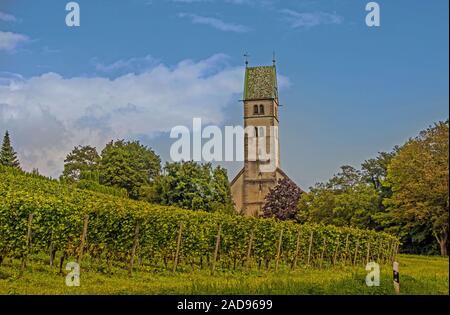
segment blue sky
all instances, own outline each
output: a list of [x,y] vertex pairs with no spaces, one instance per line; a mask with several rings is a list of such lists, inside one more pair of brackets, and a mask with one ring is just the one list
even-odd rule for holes
[[[78,0],[81,10],[81,27],[70,28],[65,25],[65,0],[46,1],[0,0],[0,133],[9,128],[24,168],[38,167],[43,174],[58,176],[65,155],[76,144],[92,144],[101,149],[107,140],[119,138],[138,139],[152,147],[165,159],[169,159],[169,148],[174,140],[169,138],[169,129],[178,124],[190,125],[193,117],[201,117],[205,124],[242,124],[242,117],[243,53],[249,52],[251,65],[270,64],[274,50],[282,84],[280,98],[282,105],[280,135],[282,168],[304,189],[333,175],[344,164],[359,166],[362,161],[405,141],[434,122],[448,118],[448,0],[421,1],[415,0],[377,1],[381,9],[381,27],[369,29],[365,23],[367,1],[353,0],[259,0]],[[231,179],[239,168],[239,163],[226,164]]]

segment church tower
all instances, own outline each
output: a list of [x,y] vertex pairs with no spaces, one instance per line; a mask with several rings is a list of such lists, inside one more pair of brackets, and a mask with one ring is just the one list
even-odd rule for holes
[[236,211],[249,216],[258,216],[262,214],[265,198],[270,189],[276,185],[279,179],[287,177],[280,168],[279,131],[279,104],[276,68],[274,60],[273,65],[269,66],[246,67],[245,72],[243,103],[244,127],[246,131],[244,142],[244,166],[230,184]]

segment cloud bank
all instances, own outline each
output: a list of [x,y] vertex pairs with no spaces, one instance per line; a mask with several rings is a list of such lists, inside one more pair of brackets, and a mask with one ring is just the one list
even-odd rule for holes
[[36,77],[24,78],[19,75],[0,73],[0,133],[10,129],[14,146],[25,169],[38,168],[41,173],[55,177],[62,171],[65,155],[76,145],[92,144],[100,150],[110,139],[131,138],[141,135],[151,137],[168,131],[176,125],[192,126],[192,117],[201,117],[205,124],[220,124],[224,119],[223,109],[230,104],[235,104],[242,90],[243,76],[243,68],[227,66],[227,56],[219,54],[200,61],[184,60],[174,66],[159,64],[141,74],[129,73],[113,79],[101,77],[80,77],[66,78],[56,73],[46,73]]

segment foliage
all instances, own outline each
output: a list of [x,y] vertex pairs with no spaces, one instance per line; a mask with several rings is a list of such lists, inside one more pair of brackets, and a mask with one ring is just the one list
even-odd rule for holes
[[387,174],[387,169],[392,159],[399,151],[400,147],[395,146],[393,151],[389,152],[380,152],[376,158],[372,158],[365,161],[361,164],[362,178],[364,181],[373,185],[373,188],[377,190],[382,198],[390,196],[390,188],[382,184],[386,178]]
[[20,164],[17,158],[17,154],[14,150],[11,144],[9,133],[10,132],[6,131],[4,136],[2,145],[0,153],[0,165],[12,167],[21,169],[20,168]]
[[126,189],[130,198],[135,199],[139,199],[141,192],[141,187],[149,185],[160,172],[160,157],[151,149],[141,144],[137,141],[128,142],[123,140],[119,140],[115,142],[111,140],[101,152],[101,159],[99,164],[100,178],[100,183],[104,185],[113,186]]
[[97,192],[114,196],[126,198],[128,197],[128,193],[125,189],[116,187],[102,185],[100,184],[96,181],[84,179],[82,179],[72,185],[74,185],[74,187],[85,190],[89,190]]
[[280,179],[277,185],[271,189],[265,198],[265,203],[263,209],[263,217],[273,217],[277,218],[281,220],[294,220],[297,212],[297,205],[302,191],[293,181],[288,178],[283,178],[285,179]]
[[378,211],[378,195],[376,189],[365,182],[362,178],[361,172],[350,166],[343,166],[341,172],[334,176],[326,184],[316,184],[316,186],[310,189],[310,193],[304,193],[300,199],[298,207],[297,219],[302,223],[308,222],[329,224],[339,226],[350,226],[362,228],[374,228],[376,225],[373,218],[374,214]]
[[165,205],[174,205],[185,209],[198,210],[203,210],[209,212],[233,213],[233,206],[229,184],[226,170],[220,167],[213,169],[210,163],[201,164],[192,161],[182,162],[166,163],[164,170],[164,175],[158,177],[147,192],[147,200]]
[[363,227],[391,233],[401,237],[403,252],[427,254],[436,253],[439,247],[441,254],[446,254],[448,245],[448,121],[438,123],[424,131],[401,147],[397,146],[390,152],[380,152],[378,156],[363,162],[360,171],[348,165],[343,167],[341,171],[327,182],[317,184],[301,197],[298,207],[297,219],[303,223],[308,222],[330,224],[338,226],[346,226]]
[[[69,257],[78,256],[84,220],[88,219],[88,232],[85,253],[95,259],[128,263],[136,236],[139,245],[135,254],[155,266],[167,266],[173,261],[177,246],[177,236],[182,225],[182,234],[179,260],[181,266],[186,266],[211,262],[220,225],[220,263],[228,268],[247,262],[249,251],[252,261],[260,266],[273,264],[277,257],[277,249],[280,248],[279,261],[289,265],[298,257],[298,263],[315,265],[339,262],[345,263],[362,262],[371,257],[385,261],[390,260],[398,245],[398,239],[388,234],[362,230],[320,225],[300,225],[293,222],[235,216],[218,213],[209,214],[203,211],[187,211],[175,207],[158,205],[76,189],[58,182],[0,167],[0,257],[24,257],[30,250],[26,245],[29,214],[32,214],[32,252],[48,252],[50,248]],[[138,224],[139,234],[134,235]],[[280,234],[283,241],[279,247]],[[370,257],[365,256],[370,250]]]
[[420,232],[423,240],[429,235],[434,236],[440,245],[441,255],[447,255],[448,244],[449,212],[449,120],[445,122],[440,122],[420,133],[418,137],[409,140],[399,151],[389,165],[385,185],[392,190],[392,196],[386,199],[384,203],[388,209],[388,214],[392,221],[401,222],[400,231],[404,236],[412,230]]
[[62,174],[61,179],[71,181],[79,181],[83,173],[89,173],[98,171],[98,164],[100,157],[97,152],[96,148],[89,146],[77,146],[69,153],[64,161],[64,169]]

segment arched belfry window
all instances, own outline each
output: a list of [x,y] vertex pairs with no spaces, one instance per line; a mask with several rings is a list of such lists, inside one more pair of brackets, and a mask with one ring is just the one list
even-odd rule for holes
[[264,137],[265,135],[264,130],[265,132],[265,128],[263,127],[259,127],[259,137]]
[[253,112],[254,115],[257,115],[258,113],[258,105],[254,105]]
[[259,128],[255,127],[255,137],[258,137],[258,129]]
[[260,106],[259,113],[260,115],[264,115],[264,105],[261,104]]

